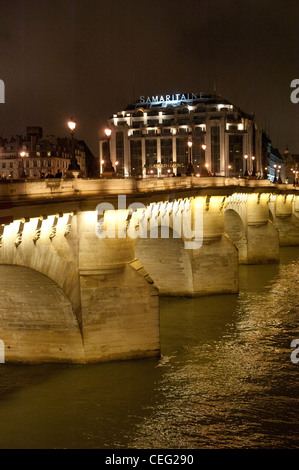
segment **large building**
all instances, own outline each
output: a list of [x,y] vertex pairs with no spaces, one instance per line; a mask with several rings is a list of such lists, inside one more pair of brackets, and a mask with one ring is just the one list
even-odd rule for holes
[[193,94],[160,95],[147,97],[142,95],[139,100],[116,113],[109,119],[108,124],[111,131],[111,137],[100,139],[100,159],[101,173],[105,168],[105,160],[110,157],[116,173],[121,176],[132,176],[139,177],[181,175],[188,174],[188,162],[193,164],[194,174],[203,175],[207,172],[217,175],[241,177],[245,174],[261,177],[265,177],[266,173],[262,163],[262,132],[257,123],[254,115],[248,114],[226,100],[215,94]]
[[80,167],[82,176],[93,176],[94,164],[95,160],[84,141],[71,140],[70,138],[61,138],[53,136],[43,136],[43,131],[41,127],[27,127],[27,131],[26,136],[13,136],[9,139],[0,137],[0,180],[27,178],[30,179],[38,179],[46,177],[50,174],[54,176],[60,173],[64,176],[66,175],[71,161],[71,157],[74,153]]

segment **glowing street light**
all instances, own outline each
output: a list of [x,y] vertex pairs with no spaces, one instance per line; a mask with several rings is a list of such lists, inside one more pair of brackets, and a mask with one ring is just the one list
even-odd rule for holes
[[72,117],[70,121],[68,121],[68,126],[72,134],[73,132],[74,134],[74,131],[76,127],[76,123],[73,119]]
[[255,161],[255,156],[253,156],[251,157],[252,161],[252,174],[250,175],[255,176],[256,176],[254,161]]
[[78,172],[80,171],[80,166],[77,161],[77,159],[75,155],[75,147],[74,132],[76,127],[76,123],[72,117],[68,122],[68,126],[71,134],[71,159],[70,164],[68,168],[69,171],[73,171]]
[[105,128],[104,132],[107,138],[107,158],[108,159],[104,160],[103,166],[103,170],[102,174],[103,176],[112,177],[114,174],[115,176],[115,171],[111,161],[110,154],[110,139],[112,132],[113,131],[109,128]]
[[26,152],[25,151],[21,151],[20,154],[20,156],[22,160],[22,167],[21,178],[25,178],[26,176],[25,171],[24,160],[23,160],[26,155]]

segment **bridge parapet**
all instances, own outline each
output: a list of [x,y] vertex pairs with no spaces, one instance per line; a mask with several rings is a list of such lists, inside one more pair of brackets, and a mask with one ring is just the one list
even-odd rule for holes
[[110,179],[106,178],[94,179],[61,179],[28,180],[15,182],[7,181],[0,183],[0,200],[10,200],[14,201],[23,200],[33,200],[54,198],[81,197],[85,197],[105,195],[133,194],[172,192],[191,189],[224,188],[241,188],[242,190],[254,188],[261,190],[263,187],[266,192],[273,191],[295,190],[292,185],[278,185],[271,184],[269,180],[252,180],[232,178],[216,177],[173,177],[171,178],[150,178],[138,180],[131,178],[116,178]]

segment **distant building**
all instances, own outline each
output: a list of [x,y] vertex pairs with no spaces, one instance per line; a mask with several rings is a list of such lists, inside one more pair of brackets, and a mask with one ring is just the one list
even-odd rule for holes
[[286,148],[284,154],[285,171],[286,175],[286,179],[287,179],[289,183],[293,183],[298,182],[299,174],[299,155],[297,154],[292,154],[290,153],[288,148]]
[[188,162],[192,160],[195,174],[203,175],[207,173],[218,175],[241,177],[246,174],[264,177],[264,172],[262,162],[262,132],[257,123],[254,115],[248,114],[226,100],[215,94],[209,95],[202,93],[198,94],[182,94],[145,97],[143,96],[136,102],[128,106],[123,110],[116,113],[107,121],[112,132],[109,140],[105,138],[101,139],[99,149],[101,173],[108,155],[108,143],[112,164],[119,175],[124,176],[146,177],[155,175],[162,176],[181,174],[186,174],[188,167]]
[[[72,143],[70,138],[60,138],[53,135],[43,137],[43,131],[41,127],[27,127],[27,131],[26,136],[13,136],[9,139],[0,137],[0,179],[18,179],[22,178],[37,179],[45,177],[49,174],[55,177],[56,174],[60,173],[65,176],[71,160],[72,151]],[[92,166],[90,162],[95,160],[84,141],[79,141],[75,140],[75,155],[80,166],[83,176],[93,176],[88,173],[87,168]]]
[[268,178],[272,182],[277,181],[285,182],[286,178],[286,174],[285,161],[279,150],[273,147],[271,139],[263,131],[262,138],[262,160],[264,171],[268,174]]

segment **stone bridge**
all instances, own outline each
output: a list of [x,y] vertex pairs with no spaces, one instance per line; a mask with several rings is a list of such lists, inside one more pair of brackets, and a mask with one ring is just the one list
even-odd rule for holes
[[[238,264],[279,263],[279,246],[299,245],[299,191],[290,185],[272,185],[267,181],[230,180],[223,178],[186,178],[136,180],[131,179],[42,181],[3,184],[0,188],[0,291],[0,339],[5,343],[5,361],[26,362],[70,362],[81,363],[160,356],[159,317],[159,295],[180,296],[199,296],[238,293]],[[126,205],[119,208],[120,196],[126,199]],[[105,210],[99,211],[100,204],[110,204]],[[190,221],[189,230],[185,231],[184,220]],[[145,230],[140,234],[141,224]]]

